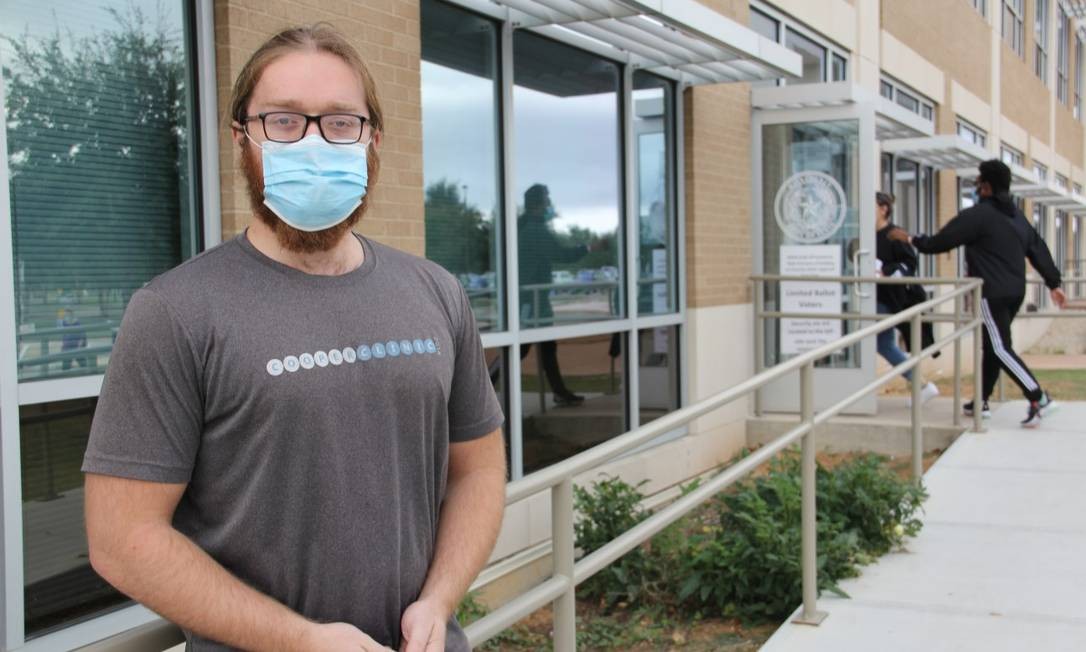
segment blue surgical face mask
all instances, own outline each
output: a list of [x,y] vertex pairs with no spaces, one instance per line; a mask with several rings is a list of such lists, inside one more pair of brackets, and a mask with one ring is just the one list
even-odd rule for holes
[[261,145],[264,183],[264,203],[289,226],[305,232],[321,231],[341,223],[359,206],[366,192],[368,172],[365,144],[358,143],[347,145],[330,144],[318,135],[312,135],[293,143],[265,142]]

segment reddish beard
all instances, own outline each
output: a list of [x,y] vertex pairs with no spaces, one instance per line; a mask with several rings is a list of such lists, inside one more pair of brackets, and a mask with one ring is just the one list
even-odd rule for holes
[[[262,175],[258,170],[255,158],[260,150],[247,141],[242,144],[241,159],[241,168],[246,181],[251,207],[255,215],[274,232],[281,247],[286,250],[297,253],[311,253],[327,251],[333,248],[358,222],[366,211],[370,201],[365,200],[343,221],[329,228],[313,232],[302,231],[287,224],[264,203],[264,188]],[[367,183],[367,195],[372,183]]]

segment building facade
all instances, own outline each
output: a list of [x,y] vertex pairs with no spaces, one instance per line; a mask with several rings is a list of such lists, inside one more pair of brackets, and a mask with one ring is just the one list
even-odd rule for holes
[[[2,649],[51,650],[130,640],[169,643],[176,634],[102,582],[87,564],[79,467],[116,330],[130,294],[157,274],[244,231],[251,209],[225,117],[232,82],[255,47],[284,26],[323,20],[335,25],[359,48],[375,75],[386,116],[380,182],[359,230],[366,236],[438,262],[458,278],[471,298],[496,390],[503,401],[511,478],[519,478],[722,390],[795,353],[800,338],[786,326],[753,324],[753,305],[786,306],[776,287],[752,291],[751,274],[781,274],[818,261],[841,274],[871,275],[875,189],[896,195],[896,220],[913,231],[932,231],[970,203],[975,163],[996,156],[1013,165],[1016,192],[1065,272],[1081,274],[1086,153],[1083,125],[1083,3],[1060,0],[669,0],[663,3],[550,0],[123,0],[98,2],[9,0],[0,7],[0,398],[0,490],[2,494]],[[727,460],[745,445],[746,404],[731,405],[607,469],[659,492]],[[542,497],[511,506],[487,579],[495,584],[546,560],[549,502]],[[874,345],[843,352],[821,366],[827,399],[874,372]],[[787,207],[799,191],[821,193],[833,207],[822,225],[798,224]],[[925,261],[925,275],[956,275],[958,258],[952,253]],[[767,389],[761,402],[784,409],[796,400],[784,383]],[[865,307],[863,294],[845,291],[832,299],[840,310]]]

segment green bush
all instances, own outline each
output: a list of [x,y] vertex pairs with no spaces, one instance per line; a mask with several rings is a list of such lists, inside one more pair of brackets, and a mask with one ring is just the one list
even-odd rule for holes
[[[706,527],[704,531],[691,537],[692,554],[688,557],[678,598],[705,611],[757,621],[786,618],[801,600],[800,531],[801,501],[801,483],[794,464],[787,462],[776,465],[770,474],[742,484],[737,490],[722,497],[718,525]],[[818,587],[840,593],[835,581],[857,574],[856,561],[861,552],[857,534],[844,529],[839,521],[820,519],[818,523]]]
[[[644,496],[640,488],[646,481],[633,486],[616,477],[609,477],[593,483],[590,488],[574,487],[575,507],[579,515],[575,528],[575,544],[586,556],[635,526],[649,515],[641,506]],[[608,604],[623,602],[632,604],[648,600],[666,590],[669,561],[673,556],[673,545],[667,545],[675,536],[666,531],[654,538],[653,542],[635,548],[578,587],[578,593],[586,598],[599,599]]]
[[[684,606],[697,612],[714,613],[756,621],[785,619],[801,601],[801,486],[799,457],[791,453],[772,463],[768,474],[744,481],[626,555],[577,588],[580,596],[608,604],[626,603],[633,608]],[[899,545],[922,528],[919,513],[926,494],[921,486],[899,478],[885,467],[885,458],[867,454],[841,464],[832,470],[817,467],[818,507],[817,533],[818,537],[817,577],[819,590],[842,594],[836,582],[858,574],[859,566]],[[640,506],[644,497],[639,486],[632,486],[617,478],[607,478],[587,488],[575,487],[575,504],[580,516],[575,526],[576,544],[584,554],[589,554],[641,522],[649,514]]]
[[915,536],[923,525],[918,515],[928,494],[921,485],[902,480],[885,466],[886,459],[880,455],[868,454],[841,465],[832,471],[819,467],[817,474],[818,502],[818,519],[837,521],[845,531],[856,531],[863,551],[872,556],[879,556],[903,544],[905,537]]

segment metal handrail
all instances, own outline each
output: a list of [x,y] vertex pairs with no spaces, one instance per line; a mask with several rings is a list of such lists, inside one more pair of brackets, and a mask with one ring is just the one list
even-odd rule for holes
[[[802,437],[802,563],[803,609],[798,621],[816,624],[825,616],[816,610],[817,588],[815,525],[815,427],[933,354],[939,348],[953,341],[955,349],[955,382],[956,404],[960,398],[961,337],[972,331],[975,339],[974,375],[980,377],[981,318],[975,313],[963,324],[962,297],[972,294],[974,307],[980,305],[981,280],[925,279],[924,283],[956,285],[955,290],[893,315],[886,315],[877,322],[764,371],[736,385],[508,485],[505,492],[507,505],[547,490],[551,491],[553,576],[465,628],[470,645],[477,646],[549,602],[553,603],[554,649],[561,652],[576,650],[575,611],[575,587],[603,568],[747,474]],[[800,371],[800,424],[577,562],[574,558],[573,477],[597,467],[660,436],[750,394],[785,375]],[[852,395],[815,415],[813,399],[814,362],[905,321],[913,323],[910,358]],[[919,345],[923,313],[950,301],[954,301],[956,331],[925,349]],[[918,481],[922,473],[922,425],[919,374],[912,375],[912,472]],[[760,276],[752,278],[757,282],[769,280],[898,283],[894,278]],[[974,430],[982,432],[981,410],[974,412]]]

